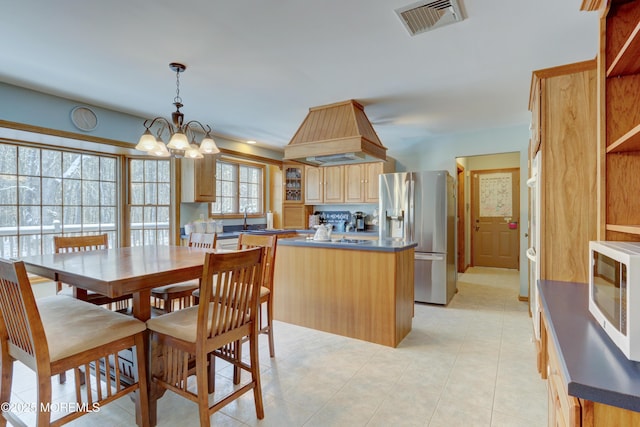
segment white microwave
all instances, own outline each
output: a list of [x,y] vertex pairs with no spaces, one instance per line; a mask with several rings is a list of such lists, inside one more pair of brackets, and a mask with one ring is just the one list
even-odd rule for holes
[[615,344],[629,360],[640,361],[640,242],[604,241],[591,241],[589,245],[590,266],[589,285],[589,310],[592,315]]

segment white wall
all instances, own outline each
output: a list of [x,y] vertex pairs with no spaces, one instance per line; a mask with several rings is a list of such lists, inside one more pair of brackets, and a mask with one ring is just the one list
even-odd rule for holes
[[528,144],[530,135],[528,123],[523,125],[505,128],[485,130],[474,132],[432,138],[403,151],[390,149],[388,154],[396,159],[397,168],[401,171],[422,170],[448,170],[452,176],[456,177],[456,158],[491,154],[519,152],[520,179],[520,213],[522,226],[520,230],[520,287],[519,294],[525,298],[528,294],[528,265],[526,255],[528,241],[525,236],[527,229],[524,218],[528,218],[528,194],[526,183],[528,176]]

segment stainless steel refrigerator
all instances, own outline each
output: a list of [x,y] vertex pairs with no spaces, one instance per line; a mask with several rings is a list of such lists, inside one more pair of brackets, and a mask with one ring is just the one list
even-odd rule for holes
[[415,290],[414,301],[419,302],[442,304],[448,304],[456,291],[457,272],[455,242],[456,231],[455,220],[456,211],[455,182],[447,171],[423,171],[398,173],[381,174],[379,180],[380,199],[379,204],[379,239],[414,241],[418,244],[415,250],[415,263],[414,278]]

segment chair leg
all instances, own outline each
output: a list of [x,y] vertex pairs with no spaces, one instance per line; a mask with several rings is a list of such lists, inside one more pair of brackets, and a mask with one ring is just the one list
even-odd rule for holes
[[[10,402],[11,389],[12,385],[13,367],[13,361],[11,357],[8,353],[7,342],[3,339],[2,348],[2,354],[0,362],[0,402]],[[7,421],[0,411],[0,426],[4,427],[7,423]]]
[[208,389],[208,378],[207,359],[208,355],[201,352],[196,355],[196,369],[197,395],[200,423],[200,427],[210,427],[209,405],[208,394],[204,391]]
[[137,378],[139,385],[139,389],[135,392],[136,420],[138,426],[143,427],[150,427],[149,391],[147,373],[147,362],[145,348],[146,337],[144,333],[140,333],[135,336],[135,353],[136,365],[134,370],[137,374]]
[[236,385],[240,384],[241,376],[241,372],[242,370],[239,365],[242,359],[242,345],[243,341],[238,339],[233,345],[235,348],[234,354],[235,358],[238,363],[234,364],[234,368],[233,383]]
[[212,353],[211,353],[207,356],[209,357],[208,374],[208,393],[212,395],[215,391],[215,378],[216,374],[215,369],[215,360],[216,356]]
[[275,357],[275,350],[273,332],[273,314],[272,299],[270,296],[267,301],[267,332],[269,343],[269,349],[271,358]]
[[[38,386],[37,399],[36,399],[38,409],[51,403],[52,399],[51,380],[50,375],[46,375],[45,378],[41,378],[41,375],[38,375]],[[38,411],[36,425],[39,426],[49,426],[51,417],[51,411]]]
[[251,372],[255,405],[256,409],[257,419],[264,419],[264,412],[259,367],[258,344],[258,334],[256,327],[249,340],[250,348],[250,354]]

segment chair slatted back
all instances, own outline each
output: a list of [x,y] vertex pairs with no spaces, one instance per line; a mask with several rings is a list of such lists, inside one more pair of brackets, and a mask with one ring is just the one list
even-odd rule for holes
[[[197,332],[199,339],[213,338],[236,329],[240,339],[247,334],[247,328],[256,322],[258,309],[262,272],[263,248],[252,248],[243,251],[224,253],[206,253],[205,258],[202,282],[200,289],[200,299]],[[210,301],[210,304],[205,304],[201,301]],[[208,319],[214,319],[209,326]]]
[[71,236],[54,236],[54,249],[55,253],[76,252],[103,249],[108,249],[108,234],[101,234],[99,235]]
[[188,246],[191,247],[201,248],[208,249],[215,249],[217,240],[217,233],[191,233],[189,236],[189,241]]
[[10,354],[26,363],[25,356],[30,359],[31,367],[35,369],[36,360],[49,360],[48,348],[46,338],[29,279],[23,261],[12,261],[0,258],[0,332],[2,340],[8,339]]
[[260,247],[264,248],[263,256],[262,285],[272,290],[272,286],[276,248],[277,236],[273,235],[255,235],[242,233],[239,237],[237,249],[244,249]]

